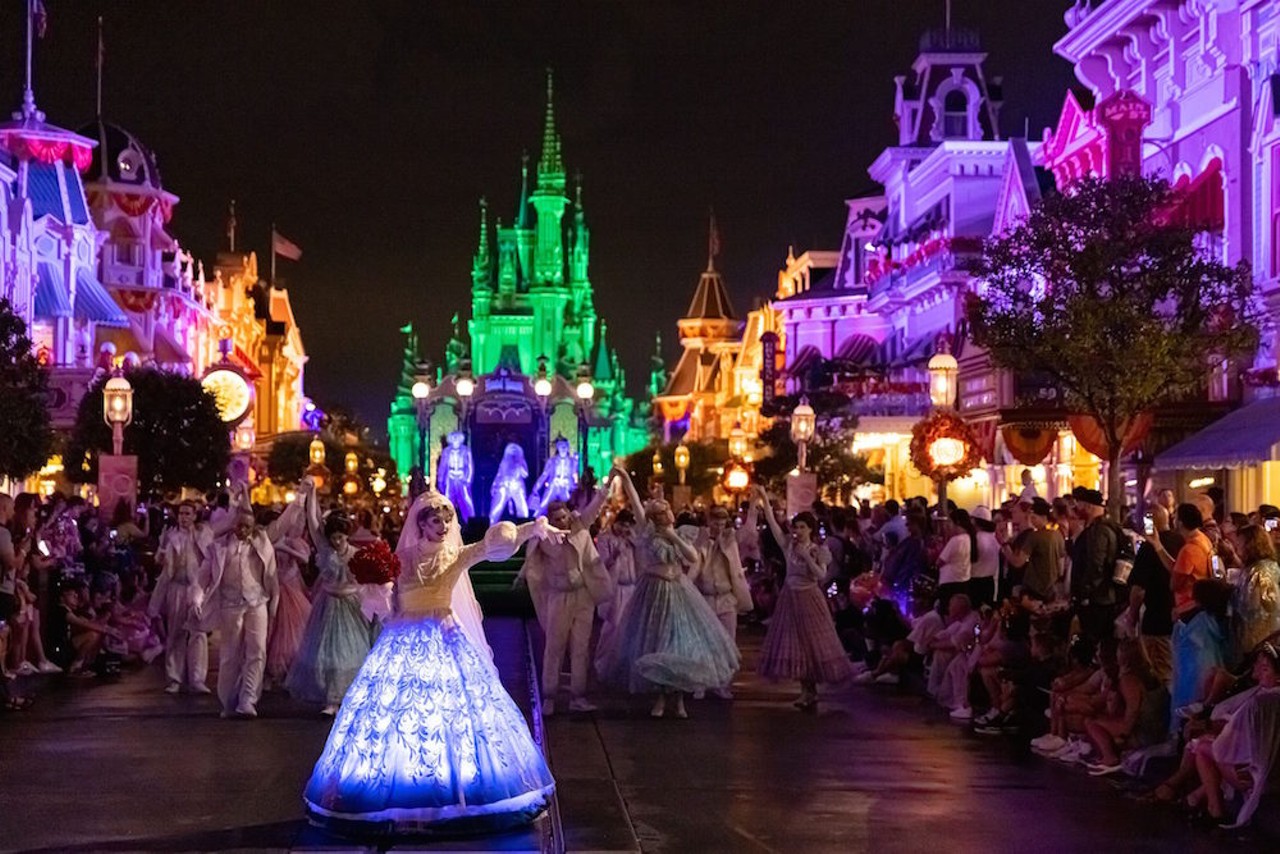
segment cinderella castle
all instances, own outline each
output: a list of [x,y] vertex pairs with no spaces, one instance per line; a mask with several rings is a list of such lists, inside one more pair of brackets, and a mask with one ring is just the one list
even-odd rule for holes
[[[582,181],[576,178],[571,201],[555,118],[552,77],[548,72],[546,105],[540,155],[531,176],[528,156],[522,162],[519,200],[509,223],[497,216],[491,225],[489,203],[481,199],[478,243],[471,268],[472,309],[465,340],[456,314],[453,334],[435,368],[429,370],[412,325],[403,329],[406,340],[401,380],[388,422],[391,450],[402,478],[422,463],[429,474],[449,432],[466,432],[477,467],[472,488],[479,506],[487,499],[493,468],[509,442],[520,444],[535,476],[553,441],[568,439],[579,455],[579,467],[603,474],[616,458],[643,448],[650,440],[649,407],[626,396],[626,376],[606,338],[606,323],[597,316],[589,273],[590,234],[582,200]],[[431,393],[420,401],[413,397],[414,384],[426,378]]]

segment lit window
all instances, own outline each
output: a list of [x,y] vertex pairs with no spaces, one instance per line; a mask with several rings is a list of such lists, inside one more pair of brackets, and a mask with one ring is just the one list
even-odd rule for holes
[[945,96],[943,108],[943,130],[945,138],[967,138],[969,134],[968,100],[963,91],[957,89],[950,92]]

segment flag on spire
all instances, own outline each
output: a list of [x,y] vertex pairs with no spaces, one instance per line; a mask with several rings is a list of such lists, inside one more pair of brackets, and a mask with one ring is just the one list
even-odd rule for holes
[[713,209],[710,213],[709,226],[709,249],[708,270],[714,270],[714,259],[720,254],[721,248],[721,241]]
[[48,24],[48,15],[47,10],[42,0],[35,0],[32,9],[34,29],[37,37],[43,39],[46,35]]

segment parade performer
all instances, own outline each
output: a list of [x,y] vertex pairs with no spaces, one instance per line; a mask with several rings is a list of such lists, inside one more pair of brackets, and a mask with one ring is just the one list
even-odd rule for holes
[[585,698],[590,665],[589,648],[596,606],[612,599],[612,582],[602,564],[589,529],[600,511],[607,493],[603,488],[591,501],[583,514],[573,513],[564,501],[552,502],[548,509],[548,522],[557,529],[568,531],[569,535],[560,542],[536,541],[529,546],[520,577],[527,582],[539,621],[545,636],[541,681],[544,715],[554,715],[560,674],[566,650],[570,653],[571,692],[570,711],[592,712],[597,708]]
[[208,634],[200,628],[198,614],[203,597],[201,566],[213,547],[216,534],[211,527],[197,523],[197,507],[193,502],[183,501],[177,509],[177,527],[167,529],[161,537],[157,557],[161,570],[148,605],[150,616],[161,618],[165,633],[164,665],[166,678],[165,693],[175,694],[185,688],[193,693],[207,694]]
[[[476,597],[468,572],[462,572],[452,588],[450,606],[454,619],[466,634],[472,645],[492,661],[493,653],[488,643],[483,627],[483,613]],[[409,569],[428,536],[426,526],[430,516],[422,511],[439,503],[440,495],[432,490],[420,495],[413,503],[406,514],[404,527],[397,542],[396,554],[403,573]],[[457,535],[453,547],[461,550],[462,546],[459,526],[455,524],[450,529],[450,536]]]
[[597,537],[596,544],[602,563],[612,582],[613,595],[610,600],[599,606],[598,611],[602,621],[598,651],[607,648],[627,604],[634,594],[637,577],[634,532],[636,517],[630,508],[622,508],[615,516],[608,530],[604,531]]
[[320,573],[316,583],[312,611],[297,655],[289,670],[284,686],[294,699],[323,705],[323,714],[333,716],[371,647],[370,624],[361,609],[361,587],[351,573],[349,564],[357,550],[347,541],[351,525],[345,514],[333,510],[322,522],[313,480],[306,478],[300,488],[300,500],[305,502],[308,531],[317,552],[317,564]]
[[219,668],[217,691],[222,707],[222,716],[257,717],[256,705],[260,696],[265,665],[268,628],[276,613],[279,600],[278,580],[274,549],[266,532],[257,527],[252,512],[245,506],[239,505],[229,509],[227,517],[234,527],[234,536],[214,545],[207,562],[209,581],[200,611],[201,628],[206,631],[216,627],[219,632]]
[[675,532],[673,515],[667,502],[655,499],[643,506],[627,472],[615,467],[616,475],[621,481],[639,523],[636,551],[640,576],[633,597],[620,618],[619,626],[597,659],[597,670],[603,680],[625,687],[632,693],[657,693],[651,715],[662,718],[668,705],[668,695],[673,695],[675,716],[686,718],[683,694],[727,685],[739,665],[739,653],[714,613],[686,575],[684,567],[696,565],[699,553]]
[[456,516],[448,499],[434,491],[419,498],[408,528],[422,532],[410,560],[403,565],[398,583],[398,612],[387,624],[348,693],[303,795],[312,820],[340,832],[457,832],[500,829],[532,820],[544,807],[555,785],[521,712],[500,683],[497,669],[459,626],[450,609],[452,587],[476,562],[507,559],[529,538],[558,536],[543,518],[519,527],[505,522],[491,527],[481,542],[463,546]]
[[275,551],[280,592],[280,601],[274,621],[270,627],[267,650],[266,675],[276,687],[282,686],[301,644],[313,608],[301,572],[302,567],[310,560],[312,549],[304,536],[305,522],[301,512],[303,502],[295,501],[269,529]]
[[792,679],[801,681],[802,693],[794,705],[803,710],[814,710],[817,704],[817,683],[831,683],[843,680],[851,674],[851,666],[836,632],[832,617],[818,583],[824,579],[831,558],[828,550],[813,539],[818,529],[815,517],[808,511],[796,514],[788,537],[778,522],[768,495],[758,486],[755,493],[762,506],[770,532],[783,549],[786,561],[786,574],[766,635],[759,664],[759,674],[771,680]]
[[528,518],[529,510],[525,482],[529,474],[522,447],[516,443],[507,443],[491,488],[490,522],[496,525],[507,511],[509,504],[513,514],[519,518]]
[[466,523],[475,513],[471,492],[474,468],[471,450],[465,443],[466,437],[462,431],[452,431],[446,438],[446,446],[440,454],[437,469],[437,489],[449,499],[456,509],[461,523]]
[[[731,524],[728,510],[721,506],[714,506],[708,511],[706,527],[700,529],[695,545],[701,557],[695,574],[692,578],[708,604],[716,614],[729,637],[736,643],[738,614],[749,612],[752,607],[752,599],[739,551],[737,532]],[[732,694],[728,684],[710,689],[713,694],[723,699],[732,699]]]
[[569,501],[578,483],[578,456],[572,453],[569,441],[562,437],[557,437],[554,443],[554,449],[532,490],[532,494],[538,502],[536,512],[542,515],[553,501]]

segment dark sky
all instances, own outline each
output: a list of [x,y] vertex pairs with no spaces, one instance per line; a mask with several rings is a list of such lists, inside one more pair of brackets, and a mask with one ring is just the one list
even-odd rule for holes
[[[347,402],[381,431],[399,370],[399,325],[414,319],[434,353],[442,349],[451,313],[467,314],[479,195],[488,195],[494,213],[509,220],[515,208],[522,149],[537,157],[543,109],[543,68],[555,67],[559,121],[567,169],[583,171],[596,303],[636,391],[644,380],[655,329],[663,331],[668,358],[676,355],[675,320],[684,310],[706,258],[706,211],[714,205],[722,234],[721,266],[740,314],[771,293],[788,246],[835,249],[843,226],[843,200],[868,189],[867,165],[892,139],[893,75],[909,72],[921,30],[942,25],[944,0],[527,2],[373,0],[345,3],[208,0],[48,0],[49,34],[37,47],[36,95],[52,122],[75,128],[94,115],[95,16],[106,15],[105,116],[137,134],[158,156],[166,188],[182,197],[170,230],[202,259],[223,247],[227,200],[236,198],[242,241],[264,254],[272,220],[306,252],[286,273],[308,352],[307,389],[320,403]],[[1034,138],[1055,119],[1072,71],[1051,53],[1068,0],[954,0],[955,25],[982,29],[988,74],[1005,77],[1004,133],[1020,134],[1028,118]],[[21,93],[21,4],[0,3],[0,98],[16,105]]]

